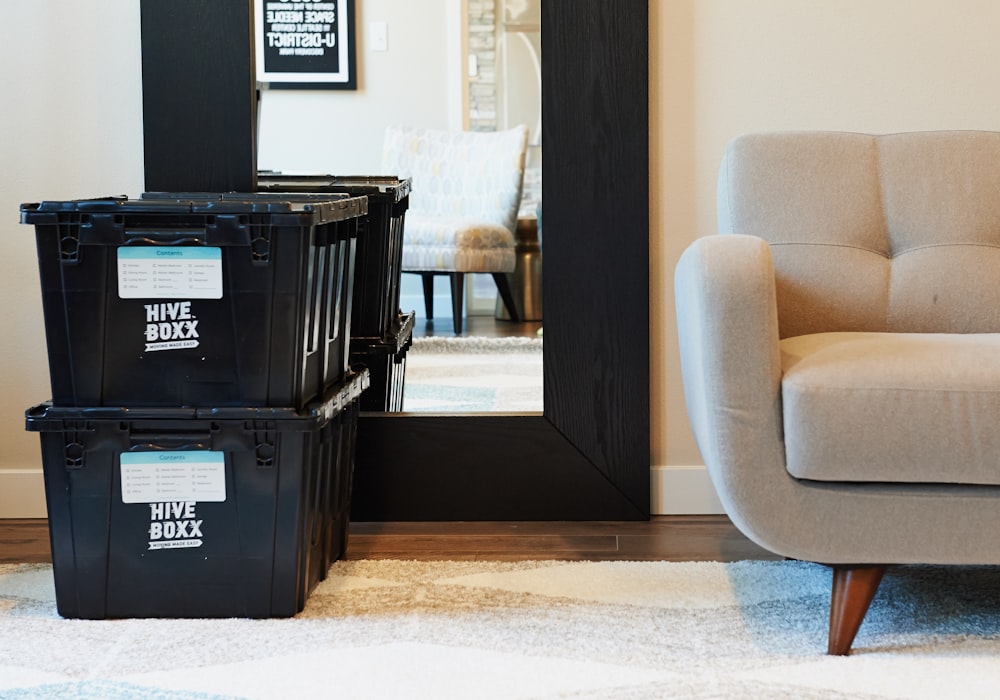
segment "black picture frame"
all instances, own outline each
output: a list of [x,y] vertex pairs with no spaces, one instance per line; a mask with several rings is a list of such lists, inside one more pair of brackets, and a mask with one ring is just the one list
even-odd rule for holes
[[355,0],[254,0],[254,32],[257,82],[271,89],[304,89],[357,90],[355,14]]

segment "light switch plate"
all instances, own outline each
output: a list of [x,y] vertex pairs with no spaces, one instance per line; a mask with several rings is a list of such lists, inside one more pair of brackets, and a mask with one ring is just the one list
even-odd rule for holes
[[382,52],[387,51],[387,23],[384,21],[372,21],[368,23],[369,33],[370,50],[374,51],[378,51]]

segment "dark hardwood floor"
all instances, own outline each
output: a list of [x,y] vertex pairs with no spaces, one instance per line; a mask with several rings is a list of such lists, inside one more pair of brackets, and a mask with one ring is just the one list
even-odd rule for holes
[[[758,547],[741,535],[725,516],[655,516],[647,522],[432,522],[352,523],[346,559],[475,560],[638,560],[688,561],[733,561],[751,559],[781,559]],[[46,519],[20,520],[0,520],[0,563],[49,563],[51,559]]]
[[[541,321],[519,322],[496,320],[493,316],[483,315],[466,316],[463,323],[462,337],[537,337],[537,330],[543,326]],[[417,311],[417,316],[414,326],[413,337],[455,337],[451,315],[443,316],[430,320],[424,319],[422,309]]]
[[445,559],[528,560],[532,559],[593,560],[732,561],[750,559],[781,559],[759,547],[740,534],[725,516],[655,516],[646,522],[474,522],[424,523],[352,523],[347,559],[380,558],[436,560]]

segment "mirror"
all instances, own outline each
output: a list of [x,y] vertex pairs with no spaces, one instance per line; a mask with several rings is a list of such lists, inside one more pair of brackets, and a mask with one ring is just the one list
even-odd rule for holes
[[[444,276],[434,277],[434,320],[425,312],[421,276],[402,274],[401,308],[416,311],[415,342],[407,356],[403,408],[407,412],[542,412],[543,404],[542,317],[542,257],[537,222],[541,200],[541,0],[499,0],[495,3],[469,3],[465,9],[463,44],[467,46],[467,72],[465,126],[472,131],[499,132],[523,124],[530,128],[521,196],[515,233],[515,269],[506,275],[520,318],[514,323],[497,292],[497,285],[490,274],[467,275],[465,287],[465,310],[462,336],[454,337],[448,279]],[[415,198],[420,196],[421,181],[414,180]]]
[[357,521],[444,520],[643,520],[649,515],[649,238],[648,16],[646,4],[628,0],[545,0],[542,6],[543,80],[542,94],[544,179],[545,311],[544,416],[473,416],[363,415],[359,427],[351,517]]
[[[356,436],[351,518],[356,521],[457,520],[639,520],[649,516],[649,234],[648,17],[645,4],[631,0],[547,0],[542,8],[542,39],[546,53],[542,74],[546,279],[544,415],[422,416],[411,414],[362,414]],[[252,188],[255,172],[252,49],[239,29],[252,27],[247,0],[204,0],[197,4],[199,39],[193,41],[189,14],[174,12],[175,3],[142,0],[144,132],[147,189],[202,191]],[[210,80],[192,79],[204,65],[214,66]],[[212,104],[212,110],[195,110],[198,104]],[[230,42],[209,40],[232,34]]]
[[[401,274],[400,309],[415,313],[413,336],[416,342],[405,355],[403,410],[440,413],[497,411],[542,412],[542,341],[537,334],[542,325],[541,256],[537,235],[537,216],[541,195],[541,0],[499,0],[494,4],[456,0],[420,6],[407,0],[388,0],[380,3],[355,3],[358,86],[356,91],[272,89],[265,83],[261,92],[258,163],[261,169],[281,172],[386,175],[381,166],[382,131],[395,124],[493,132],[526,123],[530,130],[517,232],[516,271],[507,275],[523,323],[511,323],[490,274],[468,275],[464,287],[466,309],[461,340],[453,337],[450,282],[446,276],[435,276],[433,296],[434,320],[427,320],[421,276]],[[371,27],[380,27],[380,44],[372,38]],[[416,180],[413,197],[419,197],[423,184]],[[271,8],[271,4],[258,0],[257,8]]]

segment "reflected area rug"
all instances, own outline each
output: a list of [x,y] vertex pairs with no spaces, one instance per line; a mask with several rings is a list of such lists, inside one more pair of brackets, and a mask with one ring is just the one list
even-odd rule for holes
[[405,411],[422,412],[541,412],[543,407],[543,379],[542,338],[535,338],[426,337],[415,339],[406,356],[403,407]]
[[42,565],[0,565],[0,698],[390,698],[467,699],[574,698],[623,700],[662,698],[994,698],[1000,685],[1000,595],[996,568],[900,567],[887,575],[849,657],[824,656],[831,571],[822,566],[791,561],[716,563],[614,562],[448,562],[337,561],[296,618],[282,620],[64,620],[56,614],[50,567]]

